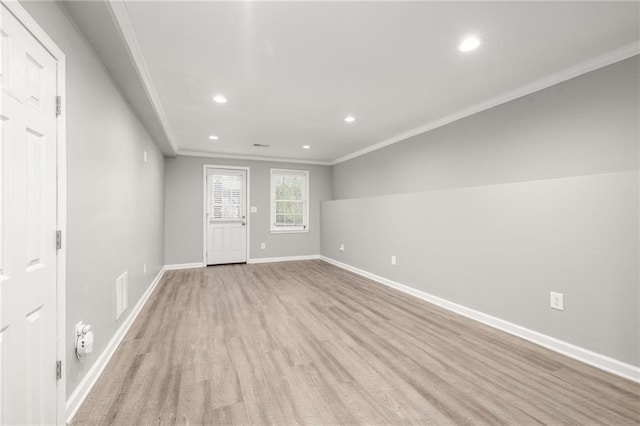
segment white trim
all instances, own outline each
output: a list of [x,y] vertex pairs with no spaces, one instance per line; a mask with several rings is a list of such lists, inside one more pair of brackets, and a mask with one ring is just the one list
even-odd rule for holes
[[519,337],[546,348],[600,369],[636,382],[640,383],[640,367],[635,366],[572,344],[518,325],[469,308],[377,275],[324,256],[320,256],[321,260],[364,277],[449,310],[497,329]]
[[177,270],[186,269],[202,268],[205,267],[205,263],[184,263],[182,264],[173,264],[165,265],[165,271]]
[[246,171],[246,201],[245,205],[246,227],[246,256],[247,262],[250,257],[250,229],[251,225],[250,214],[250,187],[250,167],[221,165],[203,164],[203,200],[202,198],[203,207],[202,214],[203,226],[202,230],[203,234],[203,266],[207,266],[207,258],[206,254],[207,248],[207,225],[206,221],[207,205],[207,169],[214,169],[241,170]]
[[178,150],[177,155],[180,156],[205,157],[227,159],[234,159],[256,161],[276,162],[285,163],[301,164],[322,165],[332,165],[332,161],[323,161],[309,160],[285,158],[269,157],[244,155],[216,153],[212,152],[206,152],[187,150]]
[[518,88],[489,99],[467,108],[413,129],[407,131],[368,147],[338,158],[331,162],[330,165],[335,165],[380,149],[461,119],[519,98],[544,89],[579,76],[586,73],[629,58],[640,53],[640,42],[635,42],[561,71]]
[[10,12],[16,17],[43,46],[56,60],[65,60],[65,55],[61,49],[56,44],[40,26],[28,13],[17,0],[2,0],[1,3],[5,5]]
[[130,56],[136,71],[143,84],[143,87],[161,125],[171,149],[170,155],[175,155],[178,149],[173,137],[167,117],[143,55],[128,15],[125,2],[115,1],[110,0],[105,2],[108,10],[110,13]]
[[247,263],[250,264],[273,263],[280,262],[296,261],[309,260],[314,260],[321,259],[321,255],[304,255],[300,256],[277,257],[269,258],[263,258],[249,259]]
[[480,112],[549,87],[595,70],[629,58],[640,53],[640,40],[547,76],[513,90],[507,92],[418,127],[404,132],[362,149],[329,161],[279,158],[234,154],[227,154],[178,149],[170,134],[168,121],[135,35],[124,4],[110,0],[106,2],[115,22],[128,49],[132,60],[141,79],[145,90],[163,128],[175,155],[187,156],[250,160],[322,165],[335,165],[380,149]]
[[512,90],[413,129],[407,131],[362,149],[329,161],[297,159],[276,158],[235,154],[225,154],[178,149],[171,135],[167,118],[138,43],[124,4],[119,2],[108,0],[107,5],[119,30],[146,91],[175,155],[249,160],[256,161],[267,161],[322,165],[335,165],[380,149],[480,112],[549,87],[595,70],[629,58],[640,53],[640,42],[637,41],[540,79],[516,89]]
[[66,421],[70,424],[77,411],[84,401],[93,387],[99,379],[105,368],[132,325],[165,273],[168,267],[163,267],[149,286],[127,318],[122,324],[106,347],[95,361],[82,380],[68,399],[66,405]]
[[61,250],[57,250],[56,263],[56,353],[57,359],[62,361],[62,378],[58,381],[56,389],[56,417],[58,423],[63,423],[66,415],[65,403],[66,399],[66,361],[66,240],[67,228],[66,224],[67,212],[66,133],[66,58],[64,53],[40,26],[16,0],[2,0],[2,3],[34,37],[56,60],[56,94],[62,98],[61,111],[56,120],[57,179],[56,192],[56,229],[62,232]]
[[309,231],[308,226],[307,229],[289,228],[290,229],[284,228],[286,229],[270,230],[271,235],[272,234],[293,234],[308,233]]
[[58,60],[58,96],[61,96],[62,102],[60,114],[57,119],[57,224],[57,228],[61,233],[61,248],[57,254],[57,267],[58,273],[57,282],[58,290],[57,303],[58,325],[57,332],[58,346],[57,350],[58,360],[62,360],[62,377],[58,386],[57,405],[57,422],[63,421],[66,413],[66,389],[67,375],[65,370],[67,361],[66,322],[66,279],[67,249],[67,178],[66,145],[66,105],[67,101],[66,94],[66,61],[64,56]]

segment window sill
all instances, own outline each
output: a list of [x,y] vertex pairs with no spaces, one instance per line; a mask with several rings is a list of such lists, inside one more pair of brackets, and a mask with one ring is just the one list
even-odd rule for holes
[[270,233],[277,234],[296,233],[307,233],[310,231],[307,229],[301,230],[293,229],[277,230],[272,229],[271,228]]

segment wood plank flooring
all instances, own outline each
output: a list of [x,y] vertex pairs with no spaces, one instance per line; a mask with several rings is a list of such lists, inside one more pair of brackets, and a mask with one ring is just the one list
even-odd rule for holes
[[349,424],[504,424],[515,425],[552,424],[640,424],[640,386],[568,358],[319,261],[304,261],[253,265],[231,265],[167,272],[74,419],[73,425],[195,424],[279,424]]

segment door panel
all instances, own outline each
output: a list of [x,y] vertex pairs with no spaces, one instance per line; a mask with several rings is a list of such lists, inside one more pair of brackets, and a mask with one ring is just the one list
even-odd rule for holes
[[55,241],[56,219],[56,124],[55,106],[57,62],[2,4],[0,11],[2,94],[0,105],[0,373],[0,424],[56,424],[56,252]]
[[27,201],[27,256],[28,268],[33,268],[38,266],[42,266],[43,238],[42,231],[44,218],[43,205],[43,190],[45,186],[43,171],[46,169],[45,162],[45,153],[42,135],[36,134],[32,129],[27,129],[26,142],[27,140],[27,183],[26,187]]
[[27,376],[26,380],[27,390],[27,424],[43,424],[45,419],[43,395],[43,385],[42,380],[46,374],[44,370],[43,362],[46,357],[46,341],[45,336],[46,326],[43,322],[42,306],[26,316],[27,323],[26,338],[26,368]]
[[211,225],[210,228],[212,232],[210,232],[212,240],[210,243],[212,247],[212,252],[222,252],[224,249],[224,227],[216,227],[215,225]]
[[206,219],[206,231],[207,251],[206,260],[208,265],[247,262],[247,248],[246,239],[247,235],[246,202],[246,170],[220,169],[208,169],[206,185],[207,206]]
[[0,115],[0,285],[2,282],[4,277],[5,263],[5,207],[6,204],[5,199],[5,165],[5,141],[7,140],[5,132],[8,127],[5,123],[6,117]]

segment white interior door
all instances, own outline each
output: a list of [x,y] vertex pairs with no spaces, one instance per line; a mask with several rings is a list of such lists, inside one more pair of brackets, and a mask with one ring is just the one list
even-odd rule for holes
[[56,418],[56,198],[56,61],[2,4],[0,8],[1,22],[0,31],[1,41],[0,68],[1,80],[0,127],[0,408],[0,424],[56,424]]
[[246,170],[218,169],[207,169],[206,181],[207,207],[206,217],[207,265],[234,263],[247,262],[247,248],[246,175]]

